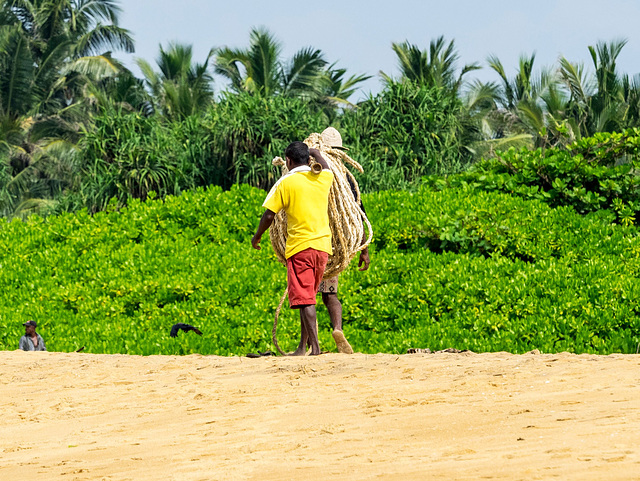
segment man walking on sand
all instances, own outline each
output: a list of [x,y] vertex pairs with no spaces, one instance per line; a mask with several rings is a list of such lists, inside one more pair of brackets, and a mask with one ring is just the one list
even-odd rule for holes
[[[339,275],[322,281],[319,287],[319,291],[322,295],[323,302],[327,309],[333,330],[332,335],[337,346],[338,352],[346,354],[353,354],[353,350],[346,338],[343,331],[342,314],[342,305],[337,295]],[[322,132],[321,137],[323,144],[335,149],[348,150],[347,148],[343,147],[341,134],[334,127],[328,127]],[[361,272],[369,269],[370,259],[368,248],[364,248],[360,253],[358,265]],[[351,178],[347,177],[354,198],[358,198],[356,188],[353,184]],[[360,200],[360,207],[364,213],[364,207]],[[364,237],[363,242],[367,239]]]
[[[266,210],[251,241],[253,248],[259,249],[262,236],[272,223],[277,213],[284,209],[287,216],[287,237],[285,255],[287,262],[287,282],[290,307],[300,311],[301,330],[300,343],[292,355],[301,356],[306,354],[307,345],[311,345],[311,355],[321,354],[317,332],[316,295],[326,267],[328,256],[332,254],[331,235],[328,212],[328,198],[334,176],[325,160],[317,149],[309,149],[304,142],[292,142],[285,151],[286,164],[289,172],[276,183],[267,196],[263,204]],[[312,172],[308,162],[311,155],[323,169],[318,175]]]

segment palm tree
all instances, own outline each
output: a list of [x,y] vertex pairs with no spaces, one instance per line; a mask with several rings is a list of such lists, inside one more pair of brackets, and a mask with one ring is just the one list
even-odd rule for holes
[[[462,85],[463,77],[468,73],[481,67],[475,63],[465,65],[457,77],[456,70],[459,55],[456,50],[454,40],[451,40],[447,45],[443,35],[430,42],[429,50],[422,50],[417,46],[408,42],[400,43],[393,43],[392,47],[398,59],[402,79],[409,80],[421,86],[437,87],[446,89],[452,96],[457,96]],[[389,76],[381,71],[382,78],[389,84],[395,81]]]
[[317,103],[323,112],[328,124],[333,124],[337,117],[339,110],[345,108],[357,108],[349,99],[356,93],[359,84],[371,78],[369,75],[352,75],[348,78],[345,78],[347,71],[345,68],[337,68],[335,63],[326,68],[320,80],[320,95]]
[[344,105],[353,106],[349,99],[358,89],[357,85],[371,78],[371,76],[363,74],[357,75],[353,75],[346,79],[345,77],[347,70],[344,68],[336,68],[334,63],[327,68],[324,73],[324,92],[329,100],[333,101],[336,105]]
[[99,82],[89,84],[85,95],[91,104],[95,105],[100,110],[105,110],[112,106],[120,110],[127,112],[140,112],[147,116],[153,115],[154,110],[153,103],[149,94],[145,89],[145,84],[144,80],[136,78],[130,71],[124,69],[117,76],[106,78]]
[[250,33],[250,47],[246,49],[232,49],[228,47],[224,47],[216,51],[215,72],[231,82],[231,88],[237,92],[246,92],[258,95],[269,96],[276,94],[280,88],[282,83],[280,64],[280,59],[282,47],[272,34],[263,29],[252,29]]
[[557,72],[542,68],[539,73],[534,74],[535,53],[519,57],[517,73],[511,79],[507,74],[500,59],[492,55],[487,58],[488,66],[499,75],[499,83],[482,84],[478,82],[469,89],[471,98],[483,89],[490,89],[494,104],[485,114],[484,140],[492,146],[491,151],[494,145],[501,149],[512,146],[531,146],[546,147],[573,142],[579,134],[579,130],[574,123],[567,120],[569,108],[569,97],[561,87],[561,80]]
[[322,96],[321,90],[323,78],[325,73],[324,68],[327,64],[321,51],[309,47],[302,49],[295,53],[291,60],[285,65],[280,67],[280,75],[281,81],[280,93],[285,96],[301,98],[313,101],[316,100]]
[[208,107],[213,101],[212,77],[208,71],[208,63],[214,52],[210,50],[203,64],[193,63],[193,57],[192,46],[170,43],[166,51],[160,45],[160,54],[156,61],[160,72],[155,72],[149,63],[141,59],[136,60],[141,69],[158,108],[169,118],[179,119],[184,118]]
[[532,146],[531,135],[518,131],[513,124],[518,122],[517,118],[509,114],[500,106],[501,92],[500,86],[494,82],[483,82],[476,80],[461,95],[463,107],[461,121],[463,128],[463,136],[462,143],[476,159],[483,157],[493,157],[498,150],[505,150],[512,147]]
[[600,42],[594,47],[589,45],[589,50],[595,69],[595,73],[597,88],[597,92],[591,100],[593,108],[601,112],[614,112],[618,110],[618,106],[624,101],[622,85],[622,80],[617,71],[616,64],[617,58],[626,44],[628,40],[618,40],[608,43]]
[[624,99],[627,109],[625,115],[627,127],[636,127],[640,126],[640,73],[631,78],[627,75],[623,76],[622,82],[623,84],[623,93]]
[[317,97],[324,68],[327,64],[321,51],[310,47],[299,50],[290,61],[285,62],[281,59],[282,47],[272,34],[263,28],[253,29],[250,33],[250,44],[248,49],[232,49],[227,46],[216,51],[215,72],[230,81],[232,90],[267,97],[275,95],[281,95],[313,99]]
[[489,67],[499,75],[501,83],[501,89],[499,102],[504,109],[511,111],[516,111],[519,102],[535,100],[546,85],[544,81],[544,75],[541,75],[537,83],[533,76],[533,65],[535,61],[535,52],[530,57],[522,56],[519,59],[519,65],[518,72],[513,79],[509,79],[500,60],[495,56],[489,56],[487,60]]
[[595,70],[595,74],[592,78],[586,74],[582,64],[575,64],[562,57],[560,61],[560,69],[561,75],[567,89],[570,93],[571,117],[579,129],[582,135],[592,135],[596,132],[619,130],[633,123],[632,119],[635,114],[629,112],[627,101],[629,97],[631,83],[618,73],[616,64],[617,58],[626,44],[626,40],[617,40],[609,43],[599,42],[595,46],[589,46],[589,50]]
[[122,49],[129,52],[133,51],[133,42],[129,33],[117,26],[119,10],[116,0],[3,0],[0,4],[0,158],[5,176],[1,188],[6,205],[16,207],[29,198],[52,198],[65,181],[46,177],[68,170],[53,168],[44,169],[35,167],[71,157],[67,154],[59,155],[61,149],[47,149],[58,140],[71,138],[78,133],[80,124],[88,122],[88,114],[84,100],[88,84],[117,74],[123,67],[105,51]]
[[[133,41],[128,31],[117,26],[120,9],[115,0],[3,0],[2,9],[11,26],[18,27],[22,35],[21,49],[28,48],[34,72],[32,82],[27,85],[31,92],[32,107],[40,113],[54,112],[76,100],[86,82],[86,75],[100,78],[117,73],[121,67],[106,52],[117,50],[133,52]],[[25,63],[24,56],[15,56],[16,62]],[[14,65],[14,70],[21,68]]]

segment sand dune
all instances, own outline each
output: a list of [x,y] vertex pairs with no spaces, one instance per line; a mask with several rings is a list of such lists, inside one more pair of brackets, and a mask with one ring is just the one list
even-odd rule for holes
[[325,354],[316,358],[227,358],[197,355],[184,357],[36,353],[0,352],[0,480],[271,480],[308,479],[407,480],[445,476],[449,479],[560,480],[640,480],[640,355],[599,356],[562,354],[546,355],[476,354],[352,355]]

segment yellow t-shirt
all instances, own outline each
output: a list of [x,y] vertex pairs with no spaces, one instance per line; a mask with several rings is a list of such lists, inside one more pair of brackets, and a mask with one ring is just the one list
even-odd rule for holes
[[313,174],[308,166],[300,166],[292,170],[275,184],[264,201],[262,206],[276,213],[284,209],[287,216],[287,239],[285,253],[287,259],[295,254],[308,248],[312,248],[332,255],[331,232],[329,224],[328,207],[329,192],[335,175],[329,170],[324,170],[318,174]]

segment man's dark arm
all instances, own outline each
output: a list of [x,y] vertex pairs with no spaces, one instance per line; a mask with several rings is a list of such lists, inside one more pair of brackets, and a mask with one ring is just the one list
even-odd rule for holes
[[260,221],[256,232],[251,241],[253,248],[260,250],[260,243],[262,236],[270,226],[274,219],[276,214],[272,210],[267,209],[263,215]]
[[323,170],[331,170],[327,162],[322,156],[319,150],[317,149],[313,148],[309,149],[310,156],[314,158],[316,162],[322,166]]
[[[367,247],[361,251],[358,264],[360,271],[368,270],[370,263],[370,257],[368,247]],[[357,199],[357,194],[356,187],[353,182],[350,176],[346,176],[351,189],[354,199]],[[363,232],[363,236],[362,243],[366,243],[367,237],[366,232]],[[359,206],[366,215],[366,212],[362,203],[362,199],[361,198]]]
[[368,270],[370,263],[370,257],[368,247],[367,247],[361,251],[358,264],[359,270],[362,271]]
[[[358,194],[356,190],[356,187],[352,180],[350,176],[346,176],[347,180],[351,189],[351,190],[355,200],[356,199]],[[362,198],[360,198],[360,201],[359,206],[366,215],[366,212],[362,202]]]

